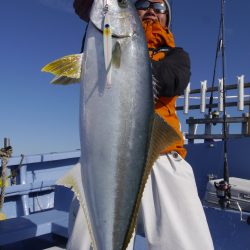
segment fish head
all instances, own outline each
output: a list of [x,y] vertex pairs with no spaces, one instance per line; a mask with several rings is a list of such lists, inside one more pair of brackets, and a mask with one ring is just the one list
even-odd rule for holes
[[134,2],[129,0],[94,0],[91,10],[90,16],[90,20],[96,27],[98,29],[102,31],[103,27],[104,20],[106,15],[109,15],[110,25],[109,23],[112,34],[112,36],[117,37],[131,37],[135,33],[138,28],[138,25],[141,25],[139,17],[134,5]]

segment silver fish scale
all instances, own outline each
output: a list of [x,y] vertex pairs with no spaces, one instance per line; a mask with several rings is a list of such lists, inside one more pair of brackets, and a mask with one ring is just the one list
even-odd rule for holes
[[87,33],[85,47],[86,62],[83,66],[84,75],[81,87],[80,129],[81,139],[81,159],[83,184],[89,215],[89,219],[93,232],[96,246],[98,250],[117,250],[122,249],[137,196],[146,160],[148,142],[151,130],[150,123],[153,113],[153,102],[151,70],[144,33],[137,17],[136,33],[131,37],[120,39],[113,39],[113,43],[120,42],[122,52],[120,68],[112,67],[111,88],[105,88],[106,80],[106,74],[104,66],[103,45],[103,36],[90,21]]

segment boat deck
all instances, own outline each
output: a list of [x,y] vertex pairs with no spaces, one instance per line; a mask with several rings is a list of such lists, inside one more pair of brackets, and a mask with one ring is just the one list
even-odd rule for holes
[[[35,250],[50,249],[65,249],[68,235],[68,214],[73,195],[72,191],[63,187],[55,186],[55,181],[79,161],[80,154],[78,150],[77,152],[58,153],[36,156],[27,156],[20,171],[16,185],[10,186],[6,189],[6,198],[3,210],[8,219],[0,222],[0,249],[6,250],[19,249],[17,250],[31,249]],[[220,250],[250,249],[250,239],[249,235],[250,229],[250,225],[241,220],[240,212],[235,210],[229,209],[223,210],[219,208],[209,207],[204,206],[205,211],[216,250]],[[222,176],[223,154],[223,142],[211,142],[200,144],[189,144],[187,160],[192,165],[196,179],[199,196],[203,201],[209,174],[218,177]],[[228,146],[229,154],[229,163],[231,167],[231,176],[241,178],[250,179],[250,173],[249,168],[250,156],[249,152],[250,144],[249,138],[231,139]],[[147,250],[145,238],[137,234],[135,250]],[[8,168],[12,169],[18,166],[21,157],[17,158],[12,158],[9,162]],[[250,214],[246,212],[242,214],[245,221],[250,215]],[[240,149],[241,155],[232,153]]]

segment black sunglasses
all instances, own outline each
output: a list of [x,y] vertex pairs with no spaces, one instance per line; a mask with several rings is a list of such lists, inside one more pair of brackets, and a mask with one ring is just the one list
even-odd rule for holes
[[160,2],[151,2],[147,0],[140,0],[135,3],[135,6],[138,11],[139,10],[149,10],[147,9],[152,8],[155,12],[159,14],[163,14],[167,13],[167,8],[165,4],[166,3]]

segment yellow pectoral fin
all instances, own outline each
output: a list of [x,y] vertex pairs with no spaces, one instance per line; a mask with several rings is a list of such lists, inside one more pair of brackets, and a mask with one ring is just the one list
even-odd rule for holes
[[76,54],[65,56],[52,62],[48,64],[42,68],[42,72],[46,72],[51,73],[56,76],[52,81],[52,83],[59,84],[67,84],[72,83],[79,82],[82,72],[82,65],[84,54],[82,53],[80,54]]

